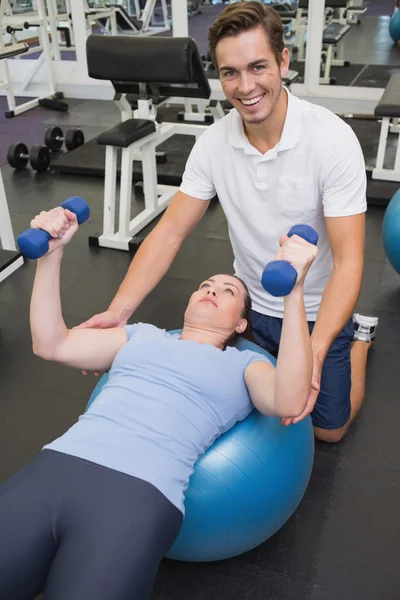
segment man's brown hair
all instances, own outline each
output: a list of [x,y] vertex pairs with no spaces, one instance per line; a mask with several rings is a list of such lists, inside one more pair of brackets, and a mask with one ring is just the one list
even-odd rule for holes
[[277,11],[257,0],[254,0],[246,2],[238,2],[230,4],[222,11],[213,24],[209,27],[208,34],[208,41],[209,51],[213,63],[217,69],[218,67],[216,60],[216,47],[219,41],[224,38],[230,36],[234,36],[252,30],[262,25],[267,35],[278,65],[280,65],[282,60],[282,52],[285,46],[284,39],[284,27],[280,16]]

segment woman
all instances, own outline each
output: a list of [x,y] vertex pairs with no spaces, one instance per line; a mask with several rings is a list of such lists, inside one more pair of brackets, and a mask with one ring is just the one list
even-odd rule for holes
[[43,590],[45,600],[143,600],[149,597],[159,564],[178,534],[184,514],[184,495],[195,462],[219,435],[247,416],[254,406],[264,414],[288,417],[300,414],[307,402],[312,372],[312,356],[303,298],[304,278],[316,254],[316,248],[296,236],[283,239],[277,258],[289,260],[299,272],[296,287],[286,298],[282,340],[275,370],[262,355],[246,350],[242,352],[229,345],[235,335],[243,333],[247,326],[246,316],[251,304],[246,287],[242,281],[230,275],[217,275],[202,283],[189,299],[181,335],[172,335],[151,325],[140,323],[112,329],[67,329],[62,316],[59,288],[60,267],[64,247],[78,228],[75,215],[60,207],[35,217],[30,226],[48,231],[53,236],[48,253],[38,261],[31,302],[30,320],[34,351],[38,356],[80,369],[96,371],[110,370],[109,380],[92,406],[63,436],[50,444],[26,467],[0,487],[0,600],[30,600]]

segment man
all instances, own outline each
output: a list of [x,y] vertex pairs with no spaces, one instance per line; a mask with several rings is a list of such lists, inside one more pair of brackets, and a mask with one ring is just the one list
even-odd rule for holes
[[289,68],[289,52],[284,46],[282,20],[273,9],[257,1],[229,4],[209,29],[209,50],[217,68],[225,95],[234,108],[228,115],[205,131],[195,145],[188,160],[180,189],[161,220],[140,247],[116,296],[107,311],[91,319],[82,326],[109,327],[124,324],[168,270],[184,239],[196,226],[206,211],[211,199],[217,194],[227,219],[235,259],[234,270],[248,284],[253,302],[252,324],[255,341],[273,352],[278,350],[283,314],[283,299],[270,296],[261,286],[261,277],[264,266],[273,258],[283,237],[294,223],[310,223],[319,233],[318,256],[310,272],[305,291],[306,308],[313,349],[313,383],[306,409],[299,417],[282,421],[288,425],[311,413],[316,437],[326,442],[337,442],[342,438],[363,402],[367,353],[375,335],[377,318],[352,316],[360,288],[363,268],[366,191],[365,163],[359,143],[351,128],[338,117],[325,109],[294,97],[281,84]]

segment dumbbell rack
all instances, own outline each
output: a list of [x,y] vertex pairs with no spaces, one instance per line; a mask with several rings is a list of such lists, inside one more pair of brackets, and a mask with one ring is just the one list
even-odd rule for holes
[[22,255],[17,250],[13,233],[6,196],[2,175],[0,169],[0,282],[2,281],[24,264]]

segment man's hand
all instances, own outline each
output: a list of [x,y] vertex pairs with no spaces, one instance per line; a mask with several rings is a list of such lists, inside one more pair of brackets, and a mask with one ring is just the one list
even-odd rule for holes
[[111,310],[108,310],[102,313],[94,315],[93,317],[77,326],[74,328],[100,328],[104,329],[109,328],[123,326],[127,324],[126,320],[122,318],[119,312],[115,312]]
[[281,420],[282,425],[288,426],[289,425],[294,424],[306,418],[313,410],[319,394],[320,390],[320,384],[323,361],[318,357],[314,353],[313,360],[313,372],[312,376],[310,393],[305,408],[301,414],[295,417],[285,418]]
[[[95,315],[88,320],[75,327],[76,329],[81,328],[110,328],[123,326],[127,324],[127,321],[121,317],[120,313],[114,312],[109,310],[102,313]],[[94,372],[94,376],[98,376],[102,373],[98,372]],[[83,374],[86,375],[90,372],[87,371],[82,371]]]

